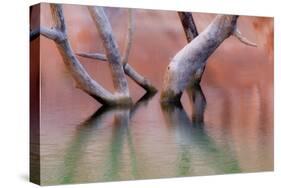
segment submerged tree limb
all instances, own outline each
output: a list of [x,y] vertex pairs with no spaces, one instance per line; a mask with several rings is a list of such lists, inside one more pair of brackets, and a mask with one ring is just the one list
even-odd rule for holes
[[[60,53],[67,68],[73,77],[77,84],[78,88],[84,91],[91,96],[101,103],[108,106],[117,105],[128,105],[132,103],[131,99],[126,91],[125,92],[119,92],[116,94],[112,94],[98,83],[94,80],[93,80],[85,69],[80,63],[76,57],[71,47],[67,34],[64,18],[62,5],[51,4],[51,9],[53,21],[56,23],[54,29],[47,29],[41,28],[39,29],[31,35],[31,38],[35,36],[37,32],[50,39],[54,41]],[[120,69],[123,71],[123,68]]]
[[[136,71],[134,69],[130,64],[126,63],[127,64],[123,64],[123,68],[126,75],[128,76],[133,80],[140,86],[148,92],[153,93],[157,92],[157,90],[151,83],[151,82]],[[83,53],[79,52],[81,53],[75,53],[79,56],[92,59],[103,61],[107,61],[107,59],[105,55],[104,54],[96,53]]]
[[157,90],[148,79],[147,79],[137,72],[136,72],[132,66],[127,63],[123,65],[125,73],[140,86],[145,90],[150,93],[156,93],[157,91]]
[[[132,44],[132,42],[134,27],[133,14],[131,9],[128,9],[128,23],[126,39],[125,43],[124,54],[122,60],[123,65],[123,69],[126,75],[130,77],[133,80],[140,86],[148,92],[153,93],[157,92],[157,90],[151,83],[151,82],[136,71],[134,69],[131,65],[128,64],[128,60]],[[108,55],[106,55],[98,53],[90,53],[78,52],[80,53],[75,53],[79,56],[92,59],[103,61],[109,61]],[[106,30],[112,34],[112,30],[107,25],[107,29],[102,30]],[[93,9],[89,8],[91,14],[93,14]],[[110,45],[109,49],[113,49],[115,47],[111,46]],[[110,24],[108,20],[103,22]],[[105,28],[105,26],[99,26],[97,27],[104,28]],[[105,38],[103,42],[107,43]],[[93,19],[97,19],[94,16],[94,15],[92,16],[95,18]],[[107,46],[106,43],[105,46]]]
[[[178,14],[180,18],[185,34],[186,38],[187,38],[187,42],[190,43],[194,38],[198,36],[198,31],[192,15],[192,13],[188,12],[178,12]],[[203,66],[198,68],[194,74],[194,84],[200,84],[202,77],[203,73],[204,73],[206,62]]]
[[103,44],[110,67],[113,79],[114,86],[117,91],[117,92],[122,93],[121,94],[129,97],[129,90],[128,85],[122,65],[122,61],[121,57],[116,40],[115,40],[111,26],[107,17],[102,7],[88,7],[89,12],[96,25],[99,34],[102,40]]
[[233,34],[236,28],[238,16],[230,15],[218,15],[204,31],[195,38],[175,55],[167,68],[165,75],[164,82],[163,90],[161,94],[161,103],[180,103],[180,99],[183,91],[194,84],[194,80],[196,80],[195,74],[197,70],[206,65],[206,61],[209,57],[223,41]]

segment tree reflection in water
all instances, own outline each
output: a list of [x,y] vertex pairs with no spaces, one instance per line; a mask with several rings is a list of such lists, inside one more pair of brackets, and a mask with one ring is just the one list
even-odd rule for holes
[[161,108],[164,115],[166,125],[170,128],[174,129],[179,147],[180,147],[178,155],[178,176],[196,175],[200,175],[208,173],[213,174],[234,173],[241,172],[238,161],[229,153],[223,149],[217,147],[215,143],[212,139],[206,132],[204,129],[204,114],[207,102],[203,92],[199,84],[193,87],[186,90],[187,95],[188,94],[191,105],[191,121],[181,104],[173,105],[161,105]]
[[109,107],[103,106],[97,110],[94,114],[78,126],[76,133],[73,140],[70,144],[70,146],[67,150],[64,159],[63,167],[62,171],[63,175],[60,183],[64,184],[73,183],[78,162],[83,156],[83,151],[91,137],[95,137],[96,131],[98,127],[102,125],[103,120],[109,117],[114,117],[114,126],[110,145],[109,154],[105,162],[106,166],[104,175],[103,179],[108,181],[113,180],[118,180],[118,171],[120,167],[120,163],[119,161],[123,146],[124,137],[128,138],[127,139],[130,153],[131,165],[131,173],[134,178],[138,177],[137,176],[135,151],[133,142],[129,127],[130,120],[138,110],[140,107],[145,107],[155,94],[145,93],[131,108],[125,107]]
[[[177,154],[177,164],[175,164],[177,174],[174,176],[200,175],[208,173],[213,174],[241,172],[238,162],[233,155],[224,148],[219,148],[216,144],[204,129],[204,113],[207,102],[199,84],[198,86],[191,88],[186,91],[192,104],[191,119],[188,116],[181,104],[171,105],[161,105],[162,112],[164,116],[165,123],[168,128],[176,134]],[[131,108],[117,107],[112,108],[106,107],[102,107],[98,110],[89,118],[78,126],[74,138],[66,152],[62,169],[62,177],[59,183],[73,183],[75,178],[79,162],[83,156],[86,146],[89,145],[89,140],[93,137],[98,136],[96,131],[105,119],[110,117],[114,117],[112,129],[112,134],[108,146],[109,146],[104,157],[103,168],[98,170],[102,170],[103,175],[99,181],[112,181],[121,179],[120,172],[123,164],[121,159],[123,155],[124,146],[126,141],[128,148],[128,153],[130,176],[131,179],[138,179],[140,176],[138,172],[138,161],[136,155],[136,149],[133,140],[134,136],[130,131],[131,119],[141,107],[146,107],[153,96],[146,94]],[[139,166],[143,163],[139,161]]]

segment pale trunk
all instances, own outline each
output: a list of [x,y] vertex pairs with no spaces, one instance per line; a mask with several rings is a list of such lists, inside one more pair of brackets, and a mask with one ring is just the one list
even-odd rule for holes
[[192,86],[196,80],[195,74],[197,70],[201,67],[205,66],[206,62],[208,58],[224,40],[230,36],[235,29],[238,16],[234,16],[218,15],[212,22],[202,33],[195,38],[175,55],[167,68],[165,75],[164,82],[163,90],[161,94],[161,101],[164,103],[179,103],[183,91],[190,86]]

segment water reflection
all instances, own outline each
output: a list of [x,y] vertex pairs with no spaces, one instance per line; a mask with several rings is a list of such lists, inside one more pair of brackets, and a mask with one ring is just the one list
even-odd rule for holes
[[194,175],[211,174],[234,173],[241,172],[238,161],[227,149],[218,147],[212,139],[206,132],[204,129],[204,114],[206,106],[206,99],[200,85],[198,85],[186,90],[190,100],[192,109],[191,121],[181,104],[175,105],[162,105],[161,108],[164,115],[165,122],[167,126],[175,132],[176,136],[176,141],[179,146],[178,159],[178,171],[177,175],[180,176]]
[[[95,178],[89,177],[90,180],[101,181],[112,181],[126,179],[139,179],[147,177],[141,175],[142,166],[145,166],[146,161],[138,160],[137,153],[141,151],[134,142],[135,135],[131,132],[132,119],[142,107],[146,107],[153,95],[144,95],[132,108],[116,107],[112,108],[106,107],[101,107],[90,117],[78,126],[72,141],[65,153],[58,183],[64,184],[77,182],[77,177],[79,177],[79,171],[80,165],[88,165],[82,163],[99,163],[100,169],[92,169],[100,172]],[[170,165],[173,176],[187,176],[241,172],[238,161],[228,148],[222,148],[216,145],[215,141],[208,135],[204,128],[204,114],[207,102],[203,92],[200,86],[196,86],[186,91],[192,104],[191,119],[188,116],[181,104],[175,105],[161,105],[161,109],[164,116],[164,122],[170,133],[174,134],[169,142],[176,146],[176,150],[172,151],[173,147],[167,146],[167,156],[175,156],[174,164]],[[106,119],[113,118],[111,133],[108,143],[102,143],[102,147],[107,146],[102,155],[98,148],[88,151],[87,147],[92,144],[95,137],[98,142],[102,142],[101,139],[105,134],[100,130],[107,131],[111,131],[107,128],[102,128]],[[89,155],[101,155],[103,160],[90,161],[84,159],[85,155]],[[162,148],[165,144],[160,142],[156,144]],[[126,167],[126,175],[122,174],[124,167]],[[166,175],[162,177],[170,177]],[[157,163],[154,167],[157,168]]]
[[192,123],[201,125],[200,124],[204,123],[204,113],[206,108],[206,104],[207,104],[205,96],[202,90],[200,85],[196,84],[191,88],[186,89],[186,93],[188,94],[190,102],[191,102],[192,113],[191,115]]
[[134,179],[137,178],[137,164],[135,150],[130,131],[129,127],[130,125],[130,120],[138,110],[141,107],[146,107],[149,101],[155,94],[147,93],[137,101],[134,106],[130,108],[126,107],[107,107],[103,106],[97,110],[94,114],[82,123],[78,125],[76,133],[73,140],[70,144],[66,152],[63,163],[62,168],[62,178],[58,181],[63,184],[73,183],[75,178],[75,174],[77,167],[78,169],[79,161],[86,152],[83,152],[89,143],[88,142],[91,137],[95,137],[99,126],[102,126],[104,120],[109,117],[114,117],[113,127],[111,140],[109,144],[109,148],[105,157],[105,162],[104,160],[105,167],[101,170],[104,170],[104,174],[101,180],[108,181],[119,180],[120,160],[122,156],[122,152],[124,144],[124,139],[128,139],[127,140],[129,151],[129,156],[130,160],[131,172],[130,172]]

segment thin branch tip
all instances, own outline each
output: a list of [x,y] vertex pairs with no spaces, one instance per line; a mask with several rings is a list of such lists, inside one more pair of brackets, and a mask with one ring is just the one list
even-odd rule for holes
[[74,54],[77,54],[75,55],[82,57],[92,59],[103,61],[107,61],[106,55],[105,54],[97,53],[90,53],[78,52]]
[[257,47],[257,44],[253,42],[252,42],[242,35],[238,28],[234,28],[236,29],[233,31],[233,36],[234,36],[241,42],[249,46],[256,47]]
[[122,61],[123,65],[124,64],[128,63],[129,56],[131,49],[132,45],[132,41],[134,29],[135,25],[134,27],[134,20],[133,13],[131,9],[128,9],[128,19],[127,32],[125,44],[123,56]]

